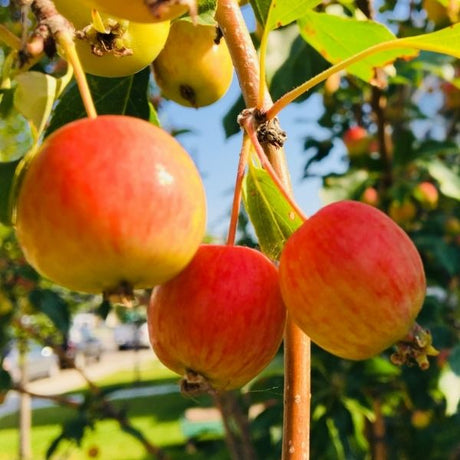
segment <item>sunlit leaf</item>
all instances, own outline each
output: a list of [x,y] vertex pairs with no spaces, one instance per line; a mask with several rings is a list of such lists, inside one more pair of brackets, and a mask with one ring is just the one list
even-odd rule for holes
[[34,127],[38,137],[42,131],[52,111],[58,87],[57,80],[53,77],[44,73],[35,71],[29,71],[17,75],[15,79],[17,86],[14,96],[14,103],[15,107]]
[[432,177],[438,181],[440,189],[443,194],[447,196],[455,199],[460,200],[460,176],[455,172],[448,168],[441,160],[437,159],[433,159],[428,161],[424,161],[423,164],[427,169],[429,173]]
[[[369,20],[364,21],[346,17],[341,17],[328,14],[309,11],[298,21],[302,37],[312,46],[327,60],[333,64],[340,62],[368,48],[380,43],[395,40],[394,34],[382,24]],[[397,57],[413,57],[418,53],[415,49],[402,49],[382,51],[366,57],[358,62],[348,66],[347,71],[368,82],[373,81],[375,74],[375,68],[380,68],[392,63]]]
[[322,2],[322,0],[299,0],[295,1],[289,0],[272,0],[267,14],[265,27],[271,30],[290,24],[306,14],[310,10],[314,8]]
[[266,171],[263,169],[250,164],[248,171],[243,184],[243,199],[246,210],[254,227],[261,250],[271,259],[277,260],[286,241],[293,232],[302,224],[302,220],[295,212],[279,191]]
[[417,49],[429,51],[454,56],[460,59],[460,23],[458,23],[435,32],[401,39],[400,41],[403,46],[409,45]]

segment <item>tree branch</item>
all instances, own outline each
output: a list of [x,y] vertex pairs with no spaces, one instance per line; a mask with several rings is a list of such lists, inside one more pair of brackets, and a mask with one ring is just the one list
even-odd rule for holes
[[[285,375],[283,453],[283,460],[309,460],[310,404],[310,340],[292,321],[288,315],[284,342],[285,354]],[[260,108],[262,113],[273,104],[267,92],[262,107],[257,107],[259,96],[260,81],[259,64],[256,52],[240,10],[237,0],[218,0],[217,6],[216,17],[230,51],[247,108]],[[264,143],[263,148],[278,177],[284,185],[285,189],[292,193],[290,177],[283,149],[268,143]]]

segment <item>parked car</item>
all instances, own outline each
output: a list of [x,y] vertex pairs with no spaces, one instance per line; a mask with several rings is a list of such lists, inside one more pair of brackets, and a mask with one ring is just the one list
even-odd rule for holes
[[[59,359],[51,347],[42,345],[31,340],[28,344],[28,349],[26,353],[26,362],[28,379],[29,381],[41,378],[52,377],[56,375],[59,371]],[[9,372],[14,382],[19,382],[21,377],[21,371],[19,363],[19,352],[16,343],[13,342],[4,357],[3,362],[3,368]]]
[[117,325],[114,329],[114,340],[119,350],[138,348],[149,348],[150,346],[147,321],[140,324],[136,323],[129,323]]
[[104,351],[104,347],[102,342],[98,337],[97,338],[89,327],[84,326],[82,327],[72,327],[69,333],[69,338],[67,343],[66,356],[67,360],[71,360],[79,367],[83,367],[91,361],[96,362],[100,361]]

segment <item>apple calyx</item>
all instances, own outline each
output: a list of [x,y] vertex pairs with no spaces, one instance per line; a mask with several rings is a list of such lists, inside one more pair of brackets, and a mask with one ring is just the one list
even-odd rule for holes
[[186,369],[185,375],[182,378],[180,382],[180,390],[183,395],[191,397],[199,396],[206,393],[214,393],[216,390],[212,386],[207,378],[201,374],[191,369]]
[[405,365],[412,366],[416,364],[423,370],[427,370],[430,365],[428,358],[430,356],[436,356],[440,353],[432,344],[432,336],[430,331],[422,327],[416,322],[405,338],[395,344],[397,350],[390,357],[392,363],[398,365]]
[[120,21],[113,18],[108,18],[102,22],[100,16],[101,24],[94,22],[81,30],[76,32],[76,36],[78,39],[87,41],[93,54],[100,57],[109,54],[119,57],[129,56],[133,54],[133,50],[126,45],[125,35],[128,29],[128,21]]

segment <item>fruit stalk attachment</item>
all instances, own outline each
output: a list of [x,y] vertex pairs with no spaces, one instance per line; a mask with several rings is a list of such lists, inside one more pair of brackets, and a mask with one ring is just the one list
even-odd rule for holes
[[40,36],[45,44],[51,38],[55,40],[56,45],[62,49],[65,57],[73,69],[75,77],[83,102],[86,111],[89,118],[95,118],[97,114],[95,107],[84,71],[77,53],[74,41],[74,28],[63,16],[59,14],[51,0],[33,0],[31,7],[37,19],[38,24],[35,31],[35,36]]

